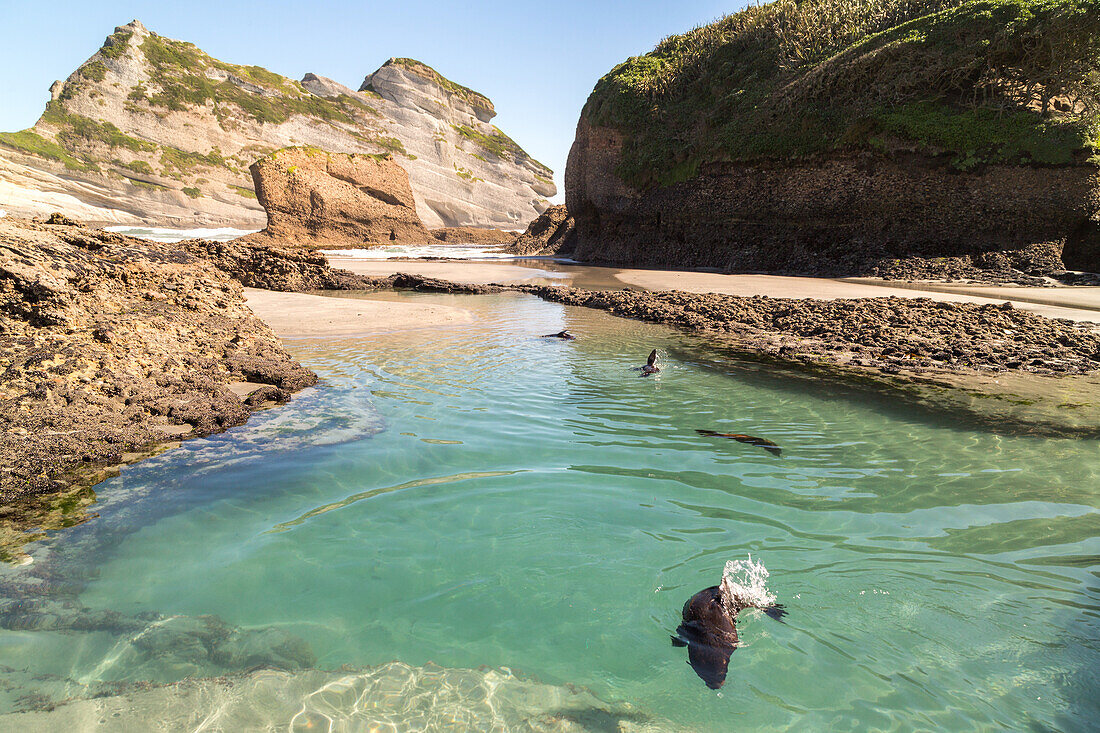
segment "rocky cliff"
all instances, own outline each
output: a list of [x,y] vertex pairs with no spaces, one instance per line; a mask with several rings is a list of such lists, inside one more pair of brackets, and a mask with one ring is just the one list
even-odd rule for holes
[[0,133],[0,191],[3,207],[12,215],[38,215],[64,205],[86,220],[190,227],[211,226],[263,227],[264,217],[247,170],[254,161],[280,148],[303,144],[338,153],[393,154],[408,172],[417,211],[427,227],[466,226],[518,229],[544,210],[555,192],[551,173],[490,122],[496,112],[488,98],[452,82],[424,64],[408,59],[392,59],[368,77],[358,92],[311,73],[298,82],[255,66],[239,66],[214,59],[192,44],[160,37],[136,21],[116,29],[99,50],[67,79],[51,86],[52,100],[34,128],[15,133]]
[[[56,225],[9,218],[0,219],[0,501],[54,489],[75,469],[119,461],[124,455],[166,440],[213,433],[244,422],[252,410],[269,401],[287,401],[290,392],[315,383],[317,377],[290,357],[271,331],[246,307],[240,284],[224,271],[180,246],[158,244],[82,227],[55,216]],[[272,252],[256,251],[251,269],[281,283],[296,270],[308,281],[328,269],[311,263],[277,263],[278,274],[262,261]],[[240,253],[246,246],[228,244]]]
[[293,245],[316,246],[358,246],[393,242],[422,244],[433,240],[417,214],[408,175],[389,155],[335,154],[312,148],[283,148],[260,159],[250,167],[259,201],[267,213],[267,225],[260,236]]
[[1027,280],[1029,276],[1100,267],[1100,170],[1096,153],[1100,116],[1100,7],[1086,0],[805,0],[779,0],[663,41],[652,53],[625,61],[600,80],[582,112],[566,172],[566,203],[577,224],[577,260],[665,267],[711,267],[734,271]]
[[518,255],[535,256],[564,255],[572,254],[576,245],[576,235],[575,222],[564,205],[557,205],[550,208],[533,221],[524,232],[515,239],[508,251]]

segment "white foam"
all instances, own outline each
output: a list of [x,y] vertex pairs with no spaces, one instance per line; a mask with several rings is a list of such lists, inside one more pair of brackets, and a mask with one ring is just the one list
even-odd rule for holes
[[500,250],[500,246],[464,245],[448,244],[430,245],[385,245],[368,248],[333,250],[320,250],[328,257],[345,257],[370,260],[387,260],[397,258],[432,258],[495,260],[516,259],[515,255]]
[[254,232],[259,230],[244,230],[232,228],[207,228],[177,229],[161,227],[136,227],[131,225],[105,226],[105,230],[152,241],[171,243],[179,242],[188,239],[204,239],[218,241],[228,241]]
[[767,586],[768,571],[762,562],[754,562],[749,554],[746,561],[733,560],[726,563],[720,588],[723,597],[738,607],[766,608],[775,604],[776,596],[768,591]]

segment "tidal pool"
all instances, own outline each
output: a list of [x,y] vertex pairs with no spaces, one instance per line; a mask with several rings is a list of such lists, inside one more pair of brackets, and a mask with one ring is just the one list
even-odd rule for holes
[[[120,729],[143,717],[194,730],[272,726],[330,729],[702,730],[1090,730],[1100,718],[1100,453],[1093,441],[1008,436],[971,430],[948,417],[908,414],[904,406],[789,383],[709,357],[699,342],[666,328],[508,294],[490,296],[388,296],[436,300],[476,311],[473,325],[356,338],[290,341],[291,352],[323,377],[323,384],[244,426],[139,463],[96,487],[98,517],[29,547],[34,563],[0,570],[0,663],[8,683],[0,693],[0,727]],[[709,691],[670,642],[685,599],[720,580],[724,563],[750,554],[770,570],[769,589],[789,611],[784,623],[747,611],[724,688]],[[782,446],[781,458],[750,444],[699,436],[697,428],[762,436]],[[648,379],[633,372],[653,347],[663,352],[662,372]],[[564,328],[578,336],[571,342],[537,337]]]

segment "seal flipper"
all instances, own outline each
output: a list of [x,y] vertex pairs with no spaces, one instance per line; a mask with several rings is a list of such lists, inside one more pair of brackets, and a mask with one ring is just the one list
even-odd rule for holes
[[678,636],[671,636],[671,643],[673,647],[679,648],[688,646],[688,642],[684,640]]
[[775,620],[781,623],[785,623],[782,618],[788,614],[783,605],[779,604],[773,604],[773,605],[762,608],[763,613]]

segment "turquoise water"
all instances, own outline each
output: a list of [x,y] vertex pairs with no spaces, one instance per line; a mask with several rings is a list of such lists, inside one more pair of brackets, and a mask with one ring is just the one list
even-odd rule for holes
[[[191,636],[149,646],[141,625],[190,623],[207,615],[268,640],[283,657],[321,670],[400,663],[467,669],[489,666],[552,685],[573,685],[683,729],[922,730],[1090,730],[1100,718],[1100,453],[1095,442],[976,433],[949,420],[907,415],[904,407],[807,390],[735,365],[717,363],[690,338],[666,329],[514,295],[470,297],[419,296],[475,310],[473,325],[340,340],[290,342],[291,351],[325,379],[322,387],[221,436],[188,443],[98,486],[99,518],[40,543],[31,566],[5,570],[6,582],[46,580],[41,595],[87,614],[109,609],[128,621],[0,630],[0,665],[39,675],[71,696],[100,692],[103,682],[165,682],[245,671],[257,658],[198,650]],[[742,639],[721,692],[708,690],[669,641],[685,599],[720,580],[723,564],[750,554],[770,570],[769,588],[789,610],[785,625],[750,611],[738,623]],[[751,445],[699,437],[697,427],[764,436],[784,447],[781,459]],[[652,348],[662,349],[664,369],[652,379],[633,372]],[[573,343],[536,338],[564,326],[579,337]]]

